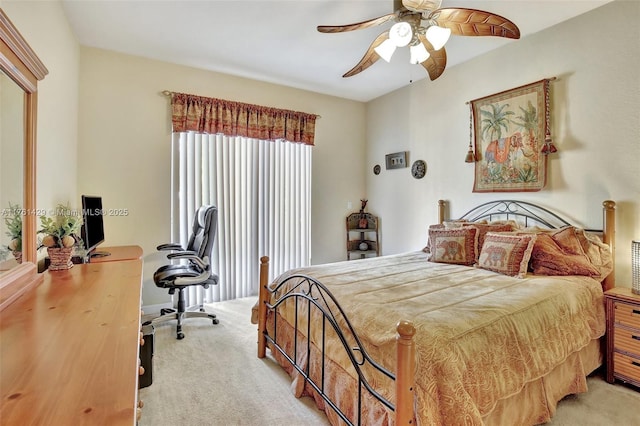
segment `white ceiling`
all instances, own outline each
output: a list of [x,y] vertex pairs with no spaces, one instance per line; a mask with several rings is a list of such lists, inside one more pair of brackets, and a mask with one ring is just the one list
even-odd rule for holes
[[[62,0],[65,13],[80,44],[259,80],[360,101],[367,101],[424,78],[425,84],[432,84],[421,66],[408,64],[408,49],[397,49],[390,64],[380,60],[364,72],[349,78],[340,77],[359,61],[375,37],[391,26],[391,22],[379,27],[337,34],[324,34],[317,32],[316,25],[340,25],[363,21],[393,12],[393,0],[292,0],[286,1],[264,0],[128,0]],[[483,10],[504,16],[518,25],[523,38],[613,0],[443,0],[442,7],[463,7]],[[493,37],[454,37],[446,44],[448,68],[508,43],[519,42]]]

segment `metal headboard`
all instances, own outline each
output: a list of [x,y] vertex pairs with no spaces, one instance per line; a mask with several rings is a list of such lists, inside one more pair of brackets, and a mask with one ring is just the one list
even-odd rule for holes
[[[522,223],[526,226],[540,225],[549,228],[555,229],[570,225],[581,227],[577,224],[572,224],[568,220],[545,208],[526,201],[510,200],[497,200],[478,205],[463,215],[458,219],[465,219],[470,221],[507,219],[512,219]],[[602,202],[603,210],[603,220],[601,228],[591,229],[585,228],[586,231],[600,234],[604,243],[610,246],[612,258],[615,266],[615,245],[616,241],[615,234],[616,224],[615,215],[616,203],[610,199]],[[438,217],[440,224],[449,218],[445,214],[447,202],[443,200],[438,200]],[[615,269],[604,279],[603,288],[607,290],[615,286]]]
[[[580,226],[574,223],[543,207],[529,202],[516,200],[497,200],[478,205],[460,216],[457,220],[464,220],[473,221],[486,220],[490,221],[497,220],[514,220],[524,226],[541,226],[552,229],[558,229],[567,226]],[[588,231],[597,232],[602,232],[602,229],[587,229]]]

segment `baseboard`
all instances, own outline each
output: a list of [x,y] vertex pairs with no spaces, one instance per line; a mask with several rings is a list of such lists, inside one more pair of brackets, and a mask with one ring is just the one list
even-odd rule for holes
[[142,308],[143,313],[144,311],[144,316],[152,315],[157,316],[161,315],[160,314],[161,309],[173,308],[173,306],[171,302],[167,302],[167,303],[151,305],[143,305]]

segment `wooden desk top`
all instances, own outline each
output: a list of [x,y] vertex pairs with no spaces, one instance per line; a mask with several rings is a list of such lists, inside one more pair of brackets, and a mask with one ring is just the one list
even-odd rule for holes
[[106,252],[110,254],[102,257],[91,257],[89,263],[97,263],[141,259],[143,254],[142,247],[135,245],[129,246],[112,246],[98,247],[97,252]]
[[58,425],[135,425],[137,402],[142,260],[75,265],[68,271],[44,272],[44,282],[21,296],[0,313],[0,415],[2,424],[13,425],[37,424]]

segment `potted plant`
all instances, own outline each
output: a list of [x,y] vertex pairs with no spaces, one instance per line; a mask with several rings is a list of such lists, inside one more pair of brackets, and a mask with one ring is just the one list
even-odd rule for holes
[[22,210],[20,206],[9,203],[9,209],[6,211],[5,224],[7,228],[6,235],[10,237],[11,239],[7,247],[12,253],[18,263],[22,263]]
[[82,224],[82,220],[81,216],[67,205],[58,204],[54,217],[40,216],[41,226],[39,233],[45,234],[42,240],[42,245],[46,247],[50,260],[49,270],[57,270],[70,269],[73,265],[71,260],[74,246],[82,239],[78,235]]

